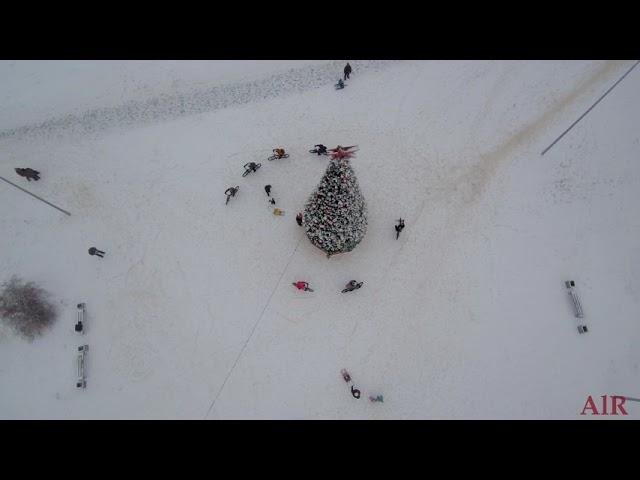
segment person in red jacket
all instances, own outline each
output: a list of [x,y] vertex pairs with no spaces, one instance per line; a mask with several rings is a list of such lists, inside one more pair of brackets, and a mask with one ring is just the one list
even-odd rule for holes
[[300,281],[298,281],[291,284],[293,285],[300,290],[309,291],[309,292],[313,292],[313,290],[309,288],[309,286],[308,282]]

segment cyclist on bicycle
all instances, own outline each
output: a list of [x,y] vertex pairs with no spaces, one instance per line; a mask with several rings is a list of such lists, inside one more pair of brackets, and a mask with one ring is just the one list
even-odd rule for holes
[[327,147],[321,144],[314,145],[315,148],[316,146],[316,153],[319,155],[326,154],[327,152]]
[[285,150],[282,148],[275,148],[277,149],[273,149],[273,151],[277,158],[281,158],[284,157],[285,153]]
[[257,169],[257,164],[254,162],[250,162],[246,164],[245,163],[244,167],[246,171],[251,171],[255,172]]

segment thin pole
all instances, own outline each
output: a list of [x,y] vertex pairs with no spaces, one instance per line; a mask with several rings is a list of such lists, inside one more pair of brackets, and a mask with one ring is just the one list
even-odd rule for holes
[[636,61],[636,63],[623,75],[585,112],[550,145],[546,149],[542,151],[541,155],[543,155],[550,149],[567,133],[584,117],[609,93],[639,64],[640,61]]
[[631,397],[626,397],[625,395],[625,400],[640,402],[640,399]]
[[19,186],[8,180],[0,176],[0,180],[1,179],[19,189],[30,195],[43,202],[64,213],[69,216],[71,216],[71,213],[67,212],[66,210],[62,209],[51,203],[32,193]]

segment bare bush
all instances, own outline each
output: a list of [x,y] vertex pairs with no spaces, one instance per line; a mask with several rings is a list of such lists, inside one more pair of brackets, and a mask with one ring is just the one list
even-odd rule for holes
[[49,294],[44,290],[31,282],[26,283],[14,275],[9,281],[4,283],[0,292],[0,317],[4,323],[8,325],[25,338],[32,340],[37,336],[42,334],[45,329],[53,324],[56,318],[56,309],[48,300]]

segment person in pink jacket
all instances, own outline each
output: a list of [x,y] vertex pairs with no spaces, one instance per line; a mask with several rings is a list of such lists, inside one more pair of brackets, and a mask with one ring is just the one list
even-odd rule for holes
[[313,292],[313,290],[309,288],[309,286],[308,282],[300,281],[298,281],[291,284],[293,285],[300,290],[309,291],[309,292]]

